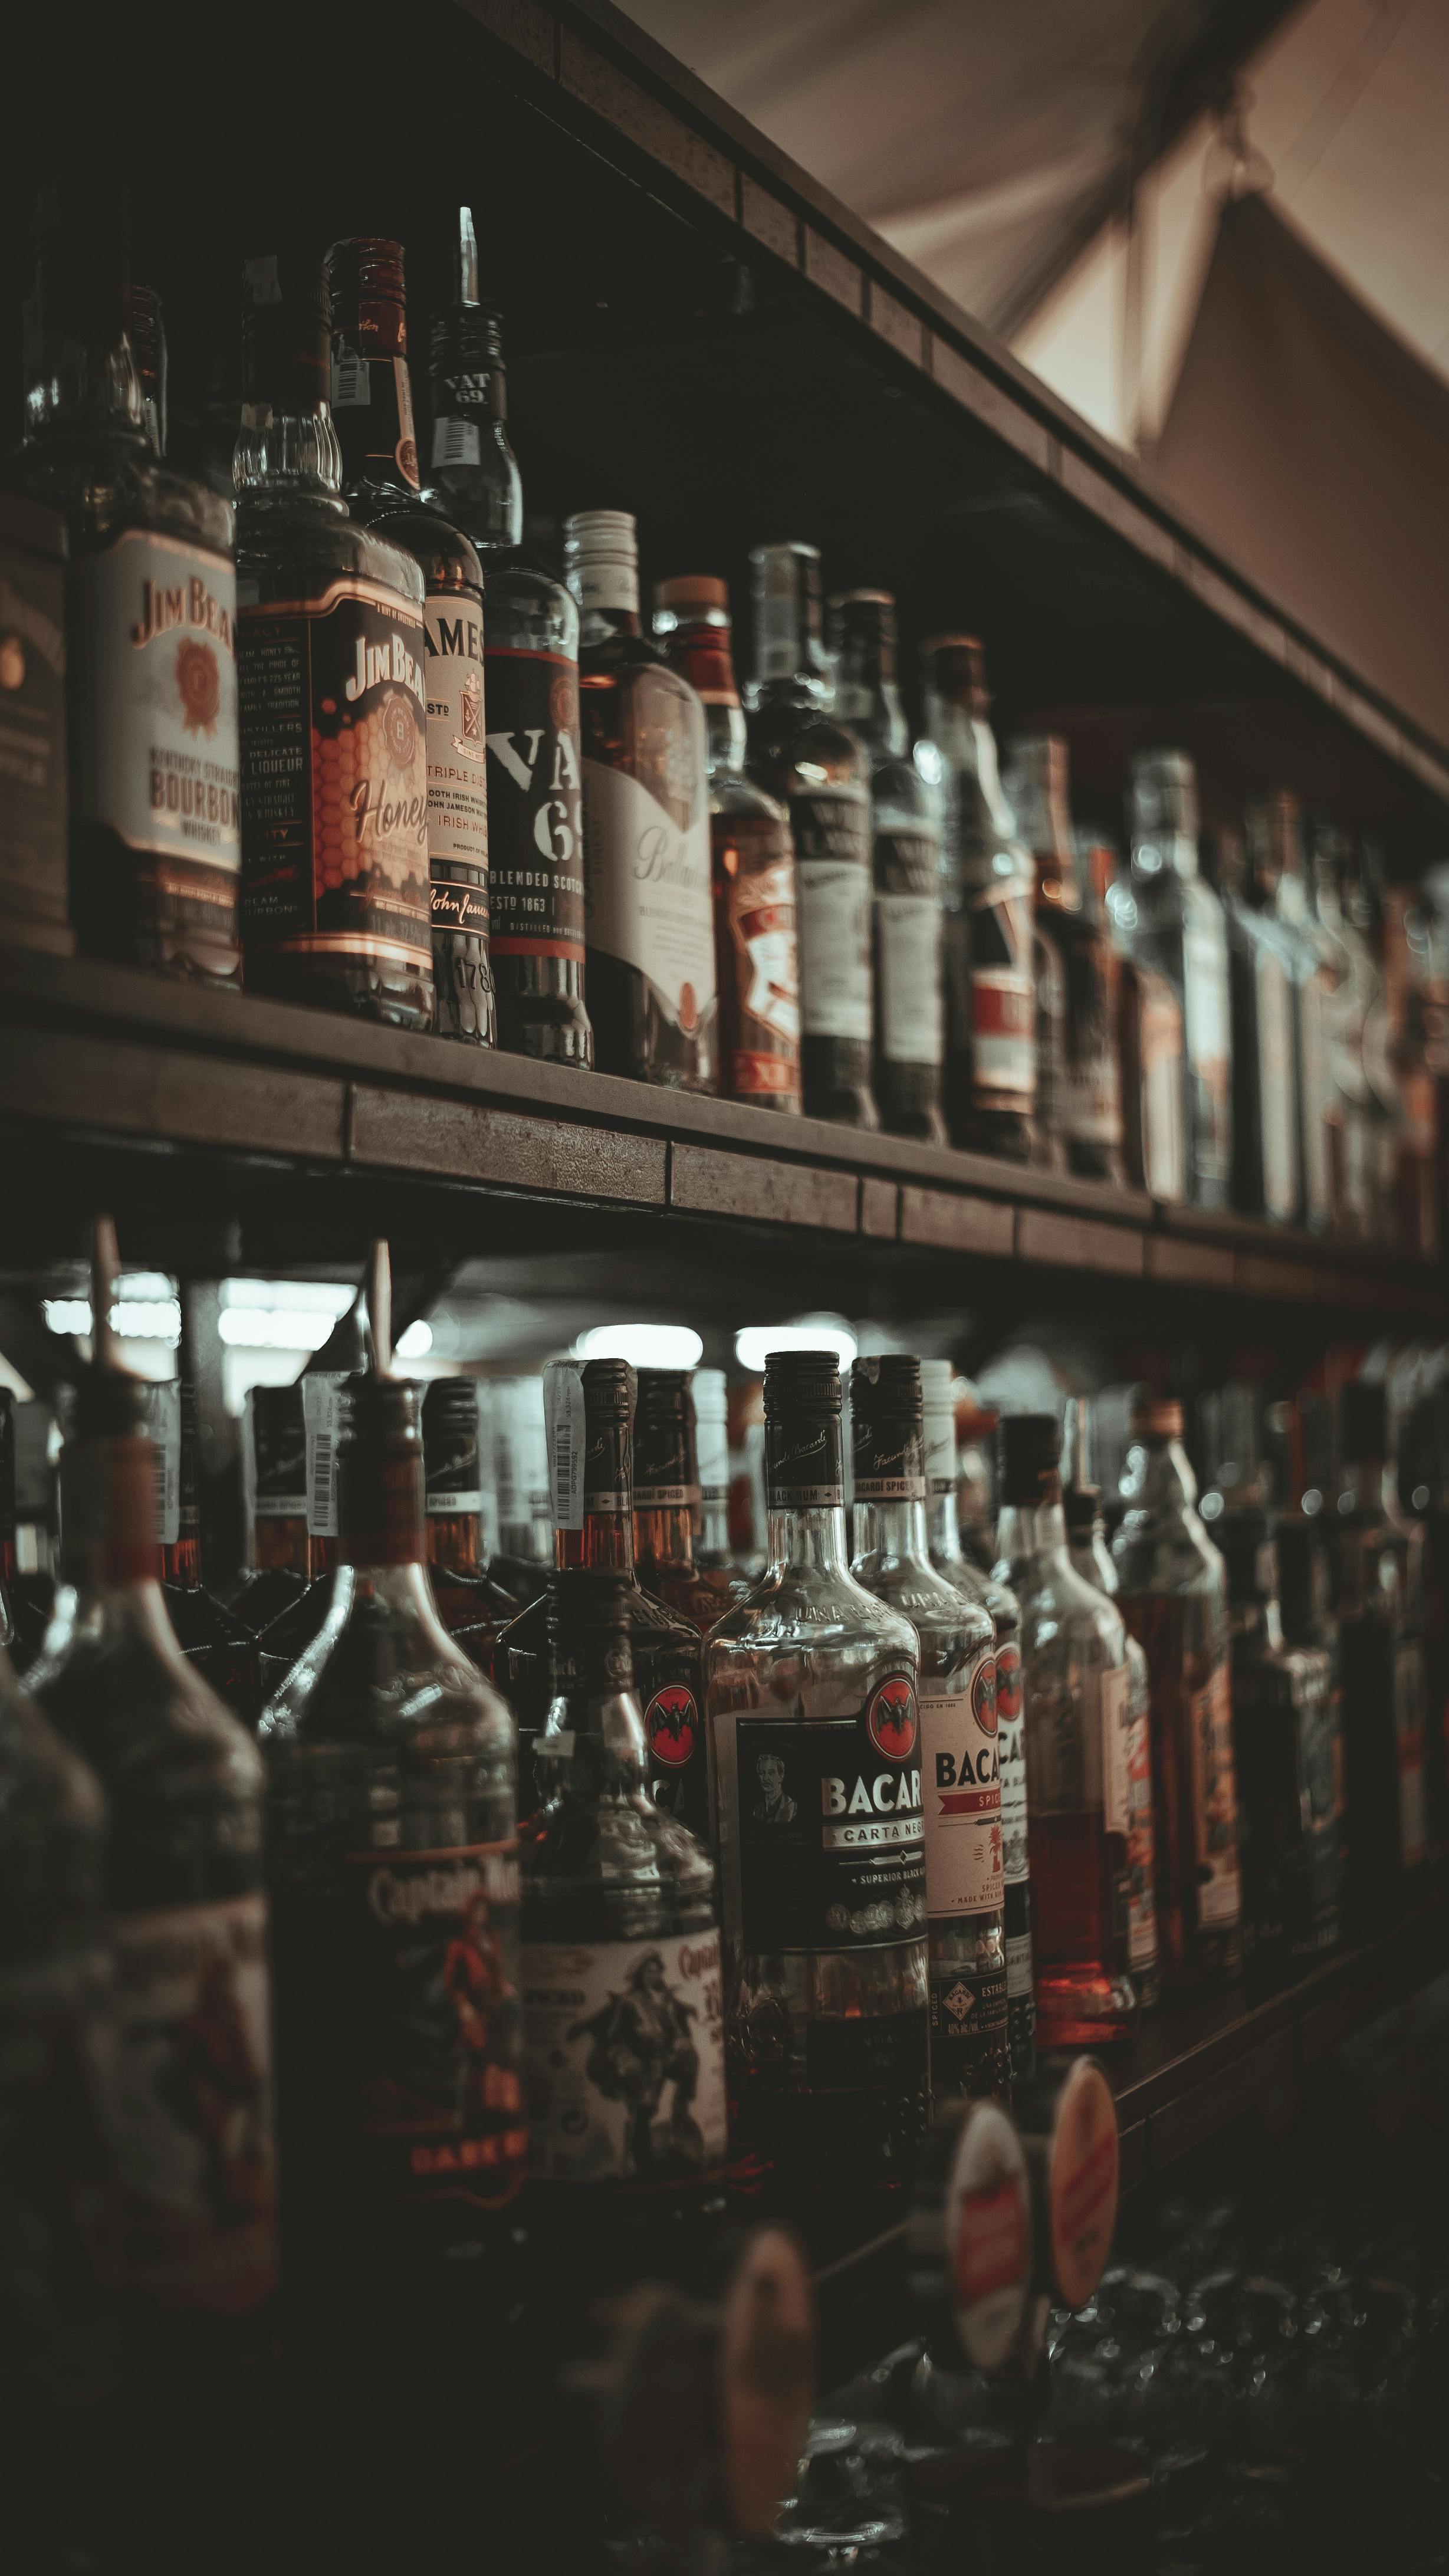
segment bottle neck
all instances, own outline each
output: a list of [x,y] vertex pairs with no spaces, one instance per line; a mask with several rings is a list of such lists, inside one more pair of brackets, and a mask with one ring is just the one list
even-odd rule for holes
[[426,1517],[426,1552],[428,1564],[442,1572],[477,1577],[483,1572],[479,1517],[476,1512],[444,1514],[429,1511]]
[[135,442],[139,453],[149,446],[142,381],[133,343],[123,260],[112,260],[93,242],[87,265],[78,263],[74,244],[66,252],[47,242],[38,261],[35,299],[26,311],[25,350],[25,439],[85,430]]
[[908,1564],[928,1573],[931,1569],[925,1498],[884,1502],[858,1501],[853,1505],[853,1525],[856,1559],[876,1556]]
[[274,258],[247,263],[247,303],[244,311],[242,408],[233,464],[234,481],[239,497],[257,500],[280,496],[309,501],[345,516],[342,500],[342,451],[330,407],[329,338],[313,279],[303,291],[281,288]]
[[832,608],[836,661],[835,714],[849,725],[876,760],[904,758],[909,746],[909,736],[896,677],[894,611],[859,600],[844,600]]
[[434,327],[429,375],[433,426],[429,484],[448,498],[480,553],[486,557],[511,553],[522,544],[523,496],[520,472],[507,433],[507,383],[497,315],[476,302],[476,254],[469,273],[456,278],[452,308]]
[[419,1442],[373,1448],[363,1461],[352,1444],[343,1450],[341,1533],[338,1557],[344,1566],[374,1569],[425,1565],[426,1555],[423,1458]]
[[711,777],[740,774],[746,754],[747,728],[734,673],[730,624],[721,611],[709,616],[683,618],[664,643],[666,661],[692,686],[705,709],[707,769]]
[[580,648],[597,647],[615,635],[637,637],[642,636],[642,625],[636,602],[632,608],[622,605],[580,605]]
[[730,1554],[730,1540],[727,1493],[714,1489],[704,1489],[701,1495],[699,1537],[699,1549],[704,1558],[727,1559]]
[[555,1564],[559,1569],[578,1567],[634,1575],[632,1434],[629,1419],[611,1411],[603,1419],[584,1417],[585,1465],[581,1528],[554,1527]]
[[344,491],[406,506],[418,497],[419,480],[408,365],[405,306],[390,298],[342,302],[335,308],[331,361],[331,408],[342,451]]
[[965,1561],[961,1550],[955,1488],[954,1483],[948,1485],[932,1485],[925,1507],[928,1548],[932,1563],[952,1565]]
[[694,1544],[691,1508],[687,1504],[635,1509],[633,1524],[635,1564],[642,1580],[649,1571],[692,1572],[694,1563]]
[[849,1572],[843,1504],[821,1507],[778,1506],[771,1498],[767,1508],[767,1553],[771,1569],[791,1567],[827,1575],[841,1575]]
[[1053,1559],[1069,1562],[1064,1512],[1059,1497],[1032,1504],[1005,1503],[1000,1514],[997,1545],[1001,1559],[1014,1565]]
[[553,1644],[556,1694],[534,1752],[549,1781],[549,1799],[594,1806],[604,1801],[647,1797],[648,1750],[639,1701],[632,1688],[621,1691],[600,1675],[580,1675],[566,1639]]
[[252,1546],[252,1563],[256,1571],[292,1572],[309,1581],[315,1570],[305,1514],[277,1517],[259,1516],[254,1523]]

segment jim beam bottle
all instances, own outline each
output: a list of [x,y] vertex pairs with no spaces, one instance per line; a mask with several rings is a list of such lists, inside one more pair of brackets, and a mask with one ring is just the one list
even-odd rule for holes
[[488,857],[482,567],[472,543],[438,505],[421,502],[408,361],[403,249],[395,241],[365,237],[335,243],[327,259],[332,335],[331,405],[343,456],[343,494],[352,517],[415,557],[423,573],[426,684],[427,836],[438,1033],[488,1046],[496,1040],[496,1012],[489,946]]
[[726,2014],[736,2154],[747,2169],[772,2170],[824,2197],[889,2191],[910,2181],[928,2109],[928,1956],[918,1688],[921,1649],[910,1621],[855,1583],[845,1553],[839,1363],[829,1351],[770,1355],[765,1378],[768,1565],[748,1596],[720,1620],[705,1644],[707,1704],[714,1753],[726,1953]]
[[239,985],[238,891],[240,863],[237,594],[231,506],[161,461],[148,436],[135,350],[124,223],[109,205],[103,217],[68,180],[62,213],[42,212],[35,297],[27,316],[25,436],[5,475],[12,488],[61,512],[66,524],[67,711],[71,919],[81,951],[215,988]]
[[931,2082],[935,2098],[959,2092],[1007,2097],[1010,2085],[994,1630],[990,1613],[932,1569],[927,1549],[920,1365],[912,1356],[856,1359],[851,1376],[854,1579],[909,1620],[921,1643],[918,1699],[929,1950]]
[[528,2144],[523,2104],[514,1728],[509,1710],[439,1622],[426,1571],[424,1459],[417,1388],[392,1376],[386,1247],[374,1246],[368,1283],[375,1368],[346,1382],[341,1438],[341,1554],[332,1612],[317,1643],[263,1713],[273,1904],[281,2131],[286,2162],[289,2278],[339,2320],[376,2301],[440,2306],[485,2280],[506,2246],[507,2206],[522,2185]]
[[871,1130],[880,1124],[871,1082],[874,1021],[872,942],[872,873],[868,760],[856,738],[833,716],[834,682],[822,638],[819,552],[812,546],[794,543],[756,547],[752,552],[756,669],[749,692],[749,774],[787,811],[794,850],[801,1005],[803,1106],[807,1114]]
[[1340,1388],[1338,1421],[1341,1492],[1327,1530],[1342,1671],[1349,1905],[1360,1924],[1426,1858],[1425,1699],[1421,1598],[1422,1524],[1404,1526],[1391,1508],[1385,1390],[1381,1382],[1355,1380]]
[[745,775],[746,727],[733,667],[728,590],[723,581],[704,576],[673,578],[655,587],[654,633],[668,660],[693,686],[705,709],[719,1009],[719,1089],[724,1095],[792,1113],[800,1110],[800,1012],[794,860],[785,808]]
[[423,574],[415,558],[353,520],[342,497],[343,459],[331,409],[330,329],[325,279],[303,261],[267,256],[244,263],[243,406],[237,444],[239,652],[243,747],[242,810],[243,919],[247,988],[413,1029],[433,1026],[434,993],[429,902],[427,676]]
[[1236,1972],[1241,1960],[1242,1893],[1240,1889],[1226,1570],[1195,1509],[1196,1483],[1182,1444],[1182,1404],[1138,1389],[1133,1402],[1130,1443],[1121,1488],[1127,1509],[1113,1544],[1122,1617],[1145,1652],[1150,1678],[1158,1931],[1164,1975],[1172,1984],[1192,1984]]

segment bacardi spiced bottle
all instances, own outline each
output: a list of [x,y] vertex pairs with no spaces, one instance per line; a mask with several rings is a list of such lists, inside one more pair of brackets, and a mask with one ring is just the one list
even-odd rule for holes
[[489,1046],[496,1041],[496,1014],[489,944],[482,566],[469,538],[450,522],[442,506],[421,502],[408,363],[403,250],[395,241],[362,237],[333,245],[327,264],[332,334],[331,406],[343,456],[343,494],[352,517],[416,558],[424,577],[428,854],[437,1030],[442,1034]]
[[692,687],[640,631],[636,525],[627,512],[590,510],[566,521],[565,569],[580,610],[580,686],[590,1006],[599,1068],[690,1091],[714,1091],[718,1041],[709,801],[703,709]]
[[916,1632],[905,1617],[861,1588],[848,1571],[843,1514],[840,1377],[835,1352],[772,1354],[765,1375],[768,1565],[749,1595],[719,1621],[706,1643],[707,1702],[715,1762],[726,1954],[726,2021],[737,2154],[748,2169],[777,2169],[820,2202],[909,2183],[928,2114],[928,1959]]
[[693,1518],[698,1496],[691,1436],[689,1372],[683,1370],[643,1368],[639,1371],[634,1422],[634,1557],[641,1589],[680,1615],[703,1636],[715,1622],[726,1604],[718,1589],[694,1564]]
[[325,280],[303,260],[270,256],[247,261],[244,268],[243,403],[237,447],[239,647],[243,744],[243,922],[247,988],[416,1029],[431,1027],[434,1011],[428,860],[427,674],[423,574],[415,558],[352,520],[342,496],[342,453],[331,411],[330,334]]
[[1035,1124],[1037,1158],[1051,1168],[1121,1183],[1125,1177],[1119,1055],[1113,1011],[1115,981],[1106,929],[1082,885],[1072,839],[1067,744],[1056,736],[1031,736],[1011,742],[1005,792],[1015,816],[1018,836],[1034,857],[1037,988],[1037,1088]]
[[880,1123],[871,1083],[874,1018],[869,763],[859,744],[833,714],[834,684],[822,638],[819,552],[812,546],[794,543],[758,547],[752,551],[755,658],[748,729],[750,774],[787,812],[795,855],[803,1104],[807,1114],[874,1130]]
[[1006,1964],[1004,1949],[1001,1797],[997,1749],[994,1626],[989,1612],[933,1570],[927,1551],[920,1369],[914,1357],[857,1358],[851,1376],[854,1553],[850,1570],[858,1583],[903,1615],[917,1631],[921,1657],[918,1698],[929,1949],[930,2049],[932,2095],[1010,2093]]
[[1390,1505],[1385,1391],[1382,1383],[1359,1380],[1343,1385],[1338,1399],[1341,1490],[1327,1529],[1341,1660],[1349,1905],[1359,1926],[1402,1886],[1403,1875],[1426,1858],[1425,1692],[1420,1592],[1423,1525],[1403,1525]]
[[306,1446],[302,1384],[254,1387],[247,1398],[244,1463],[250,1537],[250,1565],[231,1602],[236,1615],[257,1636],[302,1597],[318,1571],[307,1521]]
[[672,668],[683,673],[705,709],[719,1010],[719,1089],[726,1095],[792,1113],[800,1110],[800,1018],[794,863],[787,818],[781,805],[745,775],[746,726],[733,670],[728,589],[721,580],[702,577],[677,577],[655,586],[654,632]]
[[103,214],[67,176],[62,214],[42,213],[35,299],[28,315],[24,444],[7,466],[7,482],[64,515],[70,540],[66,585],[71,920],[81,951],[219,988],[241,981],[237,911],[240,863],[236,581],[230,504],[163,463],[148,436],[134,346],[124,224],[109,204]]
[[430,1383],[422,1401],[429,1583],[441,1623],[482,1672],[492,1675],[494,1645],[499,1632],[516,1614],[518,1602],[492,1579],[484,1565],[481,1534],[482,1484],[477,1386],[470,1377],[446,1377]]

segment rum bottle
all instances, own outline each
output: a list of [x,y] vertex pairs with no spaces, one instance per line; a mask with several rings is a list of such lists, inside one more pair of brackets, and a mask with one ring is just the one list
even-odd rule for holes
[[1338,1938],[1341,1867],[1338,1822],[1338,1780],[1343,1766],[1334,1655],[1327,1643],[1288,1642],[1279,1609],[1277,1552],[1267,1516],[1261,1509],[1242,1508],[1226,1512],[1219,1527],[1228,1571],[1232,1644],[1233,1737],[1241,1821],[1244,1943],[1246,1958],[1277,1968],[1333,1945]]
[[634,1556],[637,1578],[644,1592],[674,1611],[702,1636],[712,1627],[726,1603],[717,1588],[695,1565],[693,1520],[697,1489],[691,1452],[689,1371],[641,1367],[638,1376],[634,1423]]
[[1196,782],[1191,760],[1182,751],[1164,750],[1135,755],[1131,768],[1133,952],[1167,981],[1183,1013],[1182,1114],[1185,1195],[1194,1204],[1218,1209],[1229,1205],[1232,1153],[1231,1028],[1227,935],[1221,904],[1199,874]]
[[468,1376],[436,1378],[423,1393],[421,1417],[424,1452],[426,1538],[429,1585],[441,1624],[482,1672],[492,1678],[494,1646],[501,1630],[515,1616],[518,1602],[485,1571],[481,1533],[482,1483],[477,1386]]
[[1339,1390],[1338,1420],[1341,1487],[1327,1529],[1342,1675],[1348,1899],[1359,1929],[1400,1892],[1403,1876],[1426,1858],[1425,1688],[1421,1610],[1421,1527],[1403,1527],[1391,1507],[1385,1391],[1382,1383],[1354,1379]]
[[1051,1168],[1122,1184],[1124,1177],[1122,1114],[1110,944],[1095,907],[1084,895],[1072,838],[1067,743],[1056,736],[1019,737],[1009,745],[1005,793],[1016,820],[1017,835],[1035,859],[1037,1074],[1035,1121],[1038,1158]]

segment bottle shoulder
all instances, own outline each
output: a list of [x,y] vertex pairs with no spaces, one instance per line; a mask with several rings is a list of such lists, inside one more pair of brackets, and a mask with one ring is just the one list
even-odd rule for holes
[[442,592],[470,593],[481,603],[483,588],[483,568],[478,553],[468,536],[451,522],[442,510],[431,506],[418,495],[407,501],[394,494],[390,501],[384,496],[366,517],[354,508],[352,512],[386,541],[416,559],[421,569],[427,594]]
[[238,510],[237,565],[243,605],[318,598],[339,582],[368,581],[397,593],[404,604],[420,616],[424,593],[423,573],[415,558],[379,534],[329,506],[323,496],[273,493],[242,497]]
[[506,1753],[514,1741],[513,1716],[506,1698],[481,1674],[431,1610],[358,1598],[344,1568],[337,1578],[326,1618],[262,1713],[258,1734],[267,1748],[378,1745],[440,1753]]
[[973,1656],[994,1643],[994,1624],[984,1604],[975,1604],[927,1565],[913,1559],[891,1558],[878,1551],[853,1559],[851,1571],[857,1583],[911,1624],[920,1642],[923,1672]]
[[44,1715],[93,1769],[104,1788],[131,1803],[149,1782],[167,1799],[203,1794],[240,1802],[261,1794],[262,1758],[246,1729],[178,1648],[157,1587],[142,1587],[132,1596],[60,1597],[39,1658],[26,1677],[26,1687]]
[[1034,1654],[1054,1645],[1076,1657],[1086,1653],[1089,1660],[1117,1664],[1126,1660],[1124,1623],[1114,1601],[1085,1579],[1067,1560],[1053,1557],[1012,1563],[1011,1582],[1020,1608],[1022,1652]]
[[796,703],[765,700],[749,715],[747,733],[749,767],[763,784],[781,794],[842,786],[864,795],[870,786],[867,758],[855,736],[820,709]]
[[229,558],[235,545],[235,517],[232,502],[155,456],[147,444],[130,433],[85,432],[78,426],[22,445],[12,458],[5,474],[6,486],[60,511],[66,518],[73,554],[97,553],[128,532],[161,534]]
[[866,1657],[897,1653],[914,1666],[920,1657],[917,1634],[912,1622],[840,1570],[827,1574],[793,1564],[767,1567],[742,1600],[726,1611],[706,1638],[706,1659],[711,1668],[720,1657],[741,1658],[769,1646],[797,1646],[816,1654],[864,1652]]

